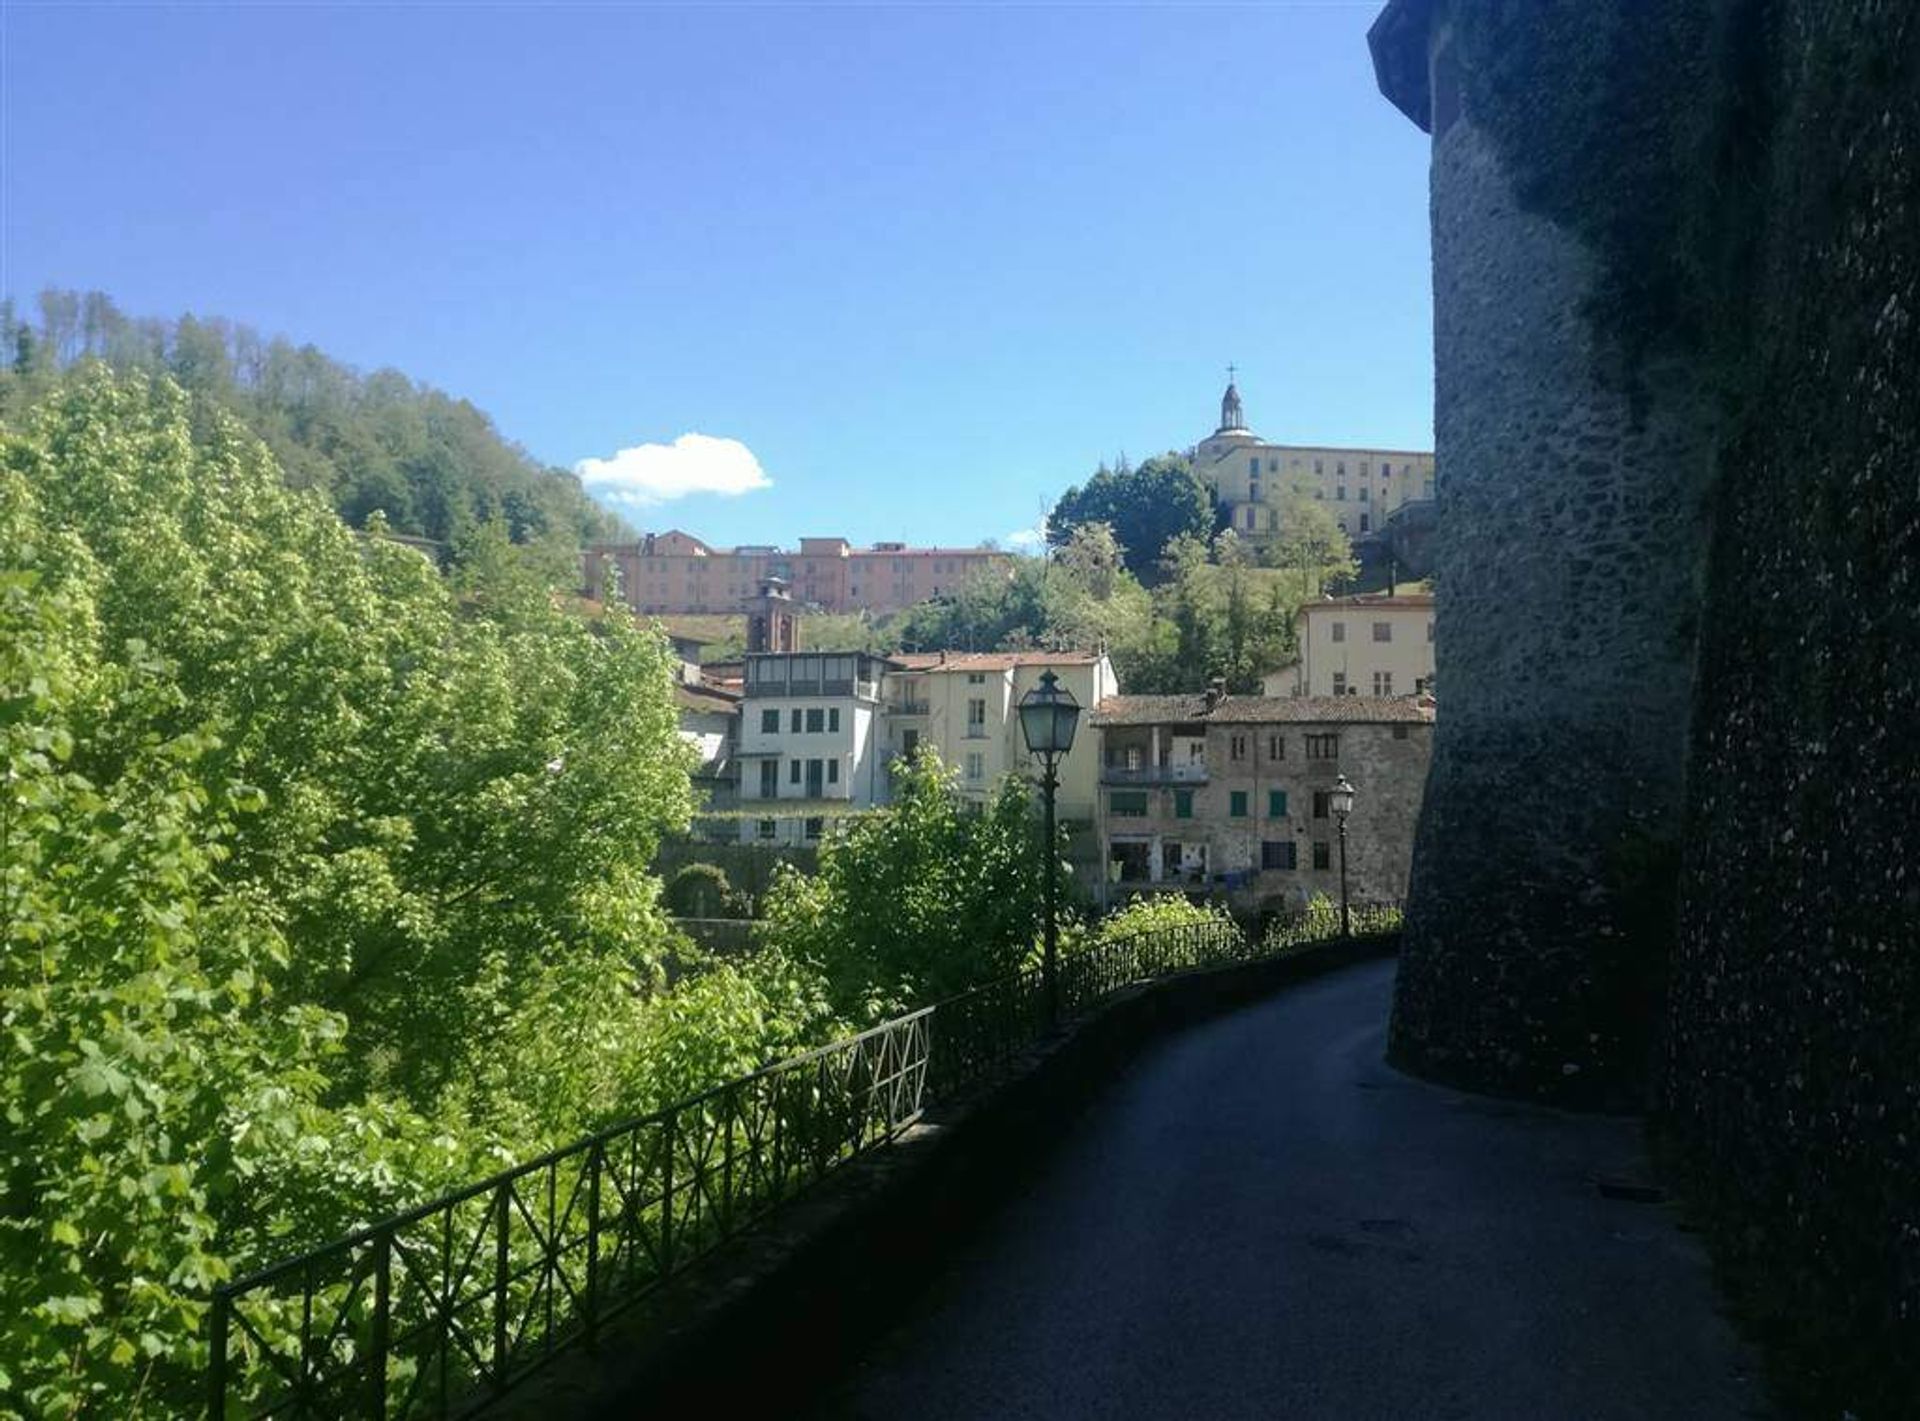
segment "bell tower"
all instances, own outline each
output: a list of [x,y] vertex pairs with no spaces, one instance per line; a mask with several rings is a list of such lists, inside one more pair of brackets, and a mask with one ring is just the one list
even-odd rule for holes
[[761,581],[757,595],[748,602],[746,649],[747,653],[794,652],[800,649],[800,618],[782,579],[770,576]]

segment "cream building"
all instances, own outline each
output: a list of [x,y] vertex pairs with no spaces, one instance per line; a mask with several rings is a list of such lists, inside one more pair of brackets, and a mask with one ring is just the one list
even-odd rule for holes
[[1220,427],[1190,452],[1195,473],[1225,507],[1230,526],[1255,544],[1271,539],[1280,530],[1281,508],[1288,487],[1299,484],[1330,506],[1340,527],[1356,542],[1380,535],[1389,516],[1406,503],[1435,498],[1435,466],[1432,452],[1366,448],[1278,445],[1261,440],[1246,424],[1239,393],[1231,380],[1222,399]]
[[1434,600],[1431,594],[1335,597],[1303,605],[1295,622],[1300,661],[1273,674],[1263,684],[1267,694],[1316,697],[1354,695],[1387,697],[1411,695],[1432,690],[1435,669]]
[[[985,802],[1006,774],[1037,778],[1038,770],[1026,752],[1016,713],[1019,701],[1049,669],[1087,712],[1118,691],[1118,681],[1105,653],[1072,651],[1025,651],[984,653],[949,652],[893,655],[886,680],[888,755],[905,756],[925,744],[958,772],[961,791],[969,799]],[[1063,821],[1093,821],[1100,759],[1085,715],[1073,747],[1059,766],[1058,812]]]

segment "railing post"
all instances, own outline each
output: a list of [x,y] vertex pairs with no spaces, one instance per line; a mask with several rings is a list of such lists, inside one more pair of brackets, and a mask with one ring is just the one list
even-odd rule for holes
[[674,1148],[675,1126],[678,1116],[678,1110],[669,1110],[664,1118],[662,1160],[662,1211],[660,1229],[660,1255],[662,1277],[672,1272],[672,1252],[674,1233]]
[[226,1405],[230,1295],[224,1285],[215,1289],[212,1299],[210,1326],[209,1405],[208,1414],[211,1421],[224,1421]]
[[495,1253],[493,1363],[494,1369],[493,1385],[496,1391],[504,1388],[507,1376],[509,1316],[509,1282],[511,1262],[508,1241],[511,1181],[503,1180],[496,1190],[495,1215],[496,1240]]
[[721,1122],[723,1133],[722,1159],[721,1220],[721,1237],[731,1235],[734,1214],[733,1203],[734,1124],[738,1111],[738,1085],[724,1091],[721,1097],[725,1104]]
[[601,1179],[604,1143],[597,1139],[588,1151],[587,1214],[588,1220],[587,1241],[585,1332],[590,1347],[596,1342],[600,1309],[600,1246]]
[[367,1399],[368,1415],[376,1421],[384,1421],[387,1408],[387,1376],[390,1339],[392,1232],[383,1230],[375,1239],[375,1286],[372,1331],[369,1347],[370,1394]]

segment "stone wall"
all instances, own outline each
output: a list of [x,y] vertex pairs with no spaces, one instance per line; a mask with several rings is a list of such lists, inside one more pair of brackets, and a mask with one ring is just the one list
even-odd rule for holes
[[[1920,1416],[1920,570],[1920,9],[1905,0],[1707,0],[1687,6],[1594,6],[1586,0],[1395,0],[1378,30],[1402,42],[1382,77],[1403,107],[1433,121],[1439,471],[1445,511],[1439,573],[1442,716],[1416,867],[1394,1049],[1405,1063],[1507,1090],[1552,1094],[1594,1072],[1625,1088],[1644,1062],[1646,1007],[1657,1007],[1651,1094],[1661,1131],[1745,1314],[1771,1343],[1781,1389],[1812,1416]],[[1556,479],[1567,508],[1536,530],[1563,577],[1496,536],[1510,482]],[[1488,706],[1531,659],[1592,662],[1521,695],[1526,723]],[[1570,807],[1514,785],[1513,759],[1541,766]],[[1517,793],[1524,824],[1491,823],[1483,808]],[[1613,579],[1617,613],[1588,601],[1596,575]],[[1403,41],[1417,30],[1428,64],[1410,63]],[[1603,687],[1597,702],[1556,692]]]

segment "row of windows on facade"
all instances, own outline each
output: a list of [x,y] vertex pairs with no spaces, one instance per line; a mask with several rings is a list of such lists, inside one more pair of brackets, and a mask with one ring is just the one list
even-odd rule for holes
[[[1374,643],[1390,643],[1393,639],[1393,624],[1389,621],[1373,621],[1371,625],[1371,638]],[[1347,639],[1347,623],[1343,620],[1336,620],[1331,623],[1330,640],[1336,643],[1344,643]],[[1425,624],[1426,640],[1430,643],[1434,641],[1434,622],[1430,618]]]
[[[840,780],[840,764],[838,760],[814,758],[803,760],[797,757],[787,760],[790,784],[797,785],[804,783],[815,790],[828,785],[837,785]],[[770,759],[760,762],[759,782],[760,798],[769,799],[777,797],[779,780],[779,761]]]
[[[1104,760],[1107,766],[1136,770],[1144,768],[1146,747],[1137,745],[1122,747],[1108,745],[1105,750]],[[1338,733],[1307,733],[1303,737],[1307,759],[1336,759],[1338,755]],[[1229,759],[1239,763],[1247,758],[1252,742],[1249,734],[1235,733],[1228,737]],[[1269,762],[1286,758],[1286,736],[1270,732],[1266,737],[1266,757]],[[1189,763],[1199,765],[1205,764],[1205,742],[1194,738],[1189,744]],[[1405,726],[1394,726],[1396,738],[1405,738]]]
[[[1375,670],[1372,674],[1372,694],[1376,697],[1389,697],[1395,694],[1392,672]],[[1331,691],[1334,696],[1357,694],[1357,687],[1350,687],[1346,671],[1337,671],[1332,674]],[[1425,678],[1415,678],[1415,695],[1425,690]],[[1406,727],[1395,726],[1395,738],[1406,738]]]
[[[1111,816],[1123,818],[1143,818],[1148,816],[1150,791],[1141,790],[1113,790],[1108,797]],[[1282,789],[1268,789],[1266,819],[1282,819],[1289,816],[1289,791]],[[1194,789],[1174,789],[1172,793],[1175,819],[1192,819],[1194,815]],[[1251,791],[1234,790],[1229,793],[1229,818],[1250,818]],[[1330,814],[1330,791],[1316,789],[1312,794],[1312,819],[1327,819]]]
[[[790,734],[811,733],[837,733],[840,729],[840,710],[836,707],[823,710],[819,708],[803,710],[796,707],[790,711]],[[759,729],[765,734],[777,734],[780,730],[781,718],[779,709],[762,709]]]
[[[1361,476],[1371,476],[1371,460],[1359,460],[1356,465]],[[1261,473],[1261,457],[1250,455],[1250,471],[1255,477]],[[1379,473],[1383,479],[1392,476],[1392,463],[1383,459],[1380,464]],[[1269,457],[1266,461],[1268,473],[1280,472],[1280,459]],[[1316,457],[1313,461],[1313,472],[1317,475],[1324,474],[1324,460]],[[1336,476],[1343,476],[1346,472],[1346,461],[1336,460]],[[1292,467],[1299,469],[1304,467],[1303,456],[1295,456],[1290,460]],[[1412,472],[1416,465],[1402,464],[1401,471],[1403,476]]]

